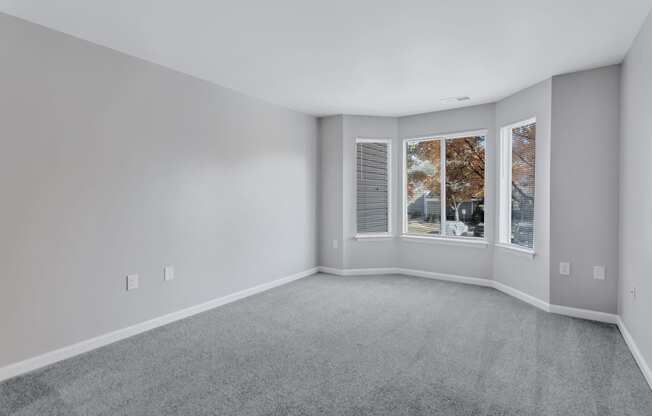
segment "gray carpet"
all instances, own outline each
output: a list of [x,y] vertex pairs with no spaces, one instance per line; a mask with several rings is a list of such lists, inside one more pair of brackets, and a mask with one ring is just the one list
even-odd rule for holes
[[439,415],[652,415],[652,394],[616,327],[545,313],[492,289],[400,276],[334,277],[323,273],[149,332],[0,384],[0,415]]

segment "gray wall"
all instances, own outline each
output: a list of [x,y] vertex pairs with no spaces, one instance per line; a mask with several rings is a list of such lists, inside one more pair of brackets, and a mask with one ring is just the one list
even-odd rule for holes
[[549,79],[519,92],[496,103],[496,128],[498,132],[504,126],[535,117],[537,121],[536,150],[535,226],[535,250],[536,254],[533,258],[517,252],[500,248],[495,249],[493,275],[495,280],[544,301],[549,303],[549,245],[550,225],[549,192],[551,103],[551,80]]
[[[0,366],[279,278],[316,266],[317,126],[315,118],[275,107],[200,80],[0,14],[0,115],[1,119],[0,184],[0,263],[2,267],[0,297]],[[125,292],[125,276],[129,273],[139,273],[142,287],[134,292]],[[176,281],[162,282],[163,265],[175,265]]]
[[343,117],[338,116],[319,118],[319,171],[320,175],[319,206],[319,266],[342,268],[342,254],[343,250],[342,239],[342,151]]
[[[617,313],[618,251],[618,203],[620,64],[603,68],[557,76],[552,79],[552,141],[550,178],[551,182],[550,259],[550,303],[611,313]],[[597,265],[606,266],[606,280],[594,280],[592,267]],[[568,260],[571,264],[571,276],[560,276],[558,264]],[[641,217],[645,213],[640,207],[637,211]]]
[[[652,131],[649,124],[652,118],[652,15],[647,18],[645,25],[627,55],[622,68],[620,179],[620,236],[619,240],[620,256],[619,311],[624,322],[637,344],[648,364],[652,366],[652,332],[651,328],[652,306],[652,221],[650,217],[652,206],[651,180],[652,176]],[[631,293],[634,289],[637,294],[636,299]]]
[[[396,118],[386,117],[352,116],[347,115],[343,116],[342,153],[342,204],[343,215],[342,219],[343,239],[343,268],[348,269],[382,267],[395,267],[397,255],[395,241],[388,239],[369,241],[359,241],[354,238],[357,230],[356,217],[356,200],[355,189],[356,177],[355,142],[356,138],[373,138],[396,139],[398,126]],[[391,154],[392,161],[391,184],[393,197],[392,204],[392,216],[391,220],[393,231],[397,231],[397,193],[398,185],[397,176],[400,153],[396,143],[392,143]]]
[[[322,219],[322,230],[330,235],[322,240],[322,250],[331,256],[340,256],[333,267],[349,269],[394,267],[473,277],[490,278],[543,301],[566,306],[615,313],[618,259],[616,242],[618,206],[616,195],[618,171],[618,129],[619,65],[555,77],[523,90],[496,103],[398,118],[383,117],[341,116],[322,119],[322,141],[327,135],[330,144],[320,159],[328,166],[322,166],[324,191],[328,189],[328,197],[321,205],[328,208]],[[489,242],[495,242],[497,173],[496,136],[503,126],[534,117],[537,119],[537,180],[535,216],[535,257],[494,246],[479,247],[437,242],[415,242],[399,238],[401,218],[401,177],[402,139],[479,129],[488,129],[486,233]],[[355,176],[354,141],[356,137],[393,138],[394,238],[370,242],[355,241]],[[592,279],[592,265],[606,265],[608,278],[603,281]],[[558,276],[559,261],[572,261],[571,278]],[[332,250],[330,239],[341,237],[342,251]],[[342,217],[334,215],[339,211],[331,204],[341,204]],[[579,219],[568,212],[581,212]],[[341,146],[336,142],[339,134]]]

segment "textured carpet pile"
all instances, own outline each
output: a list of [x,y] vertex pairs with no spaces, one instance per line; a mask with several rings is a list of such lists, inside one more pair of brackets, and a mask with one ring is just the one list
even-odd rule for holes
[[69,416],[118,415],[618,415],[652,415],[652,394],[616,326],[545,313],[492,289],[403,276],[336,277],[320,274],[233,303],[76,357],[0,384],[0,415],[64,415]]

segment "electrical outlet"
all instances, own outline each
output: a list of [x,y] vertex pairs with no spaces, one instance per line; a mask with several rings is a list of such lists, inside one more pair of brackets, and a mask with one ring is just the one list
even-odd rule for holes
[[631,294],[634,301],[637,299],[637,292],[636,288],[634,288],[630,290],[630,294]]
[[560,275],[569,276],[570,274],[570,263],[568,262],[561,262],[559,266],[559,273]]
[[174,279],[174,270],[173,266],[165,266],[163,276],[164,274],[164,281],[169,281]]
[[599,280],[604,280],[606,279],[606,275],[605,268],[604,266],[594,266],[593,271],[593,278]]
[[126,277],[126,290],[129,291],[134,290],[139,288],[139,276],[136,274],[131,274]]
[[332,245],[333,249],[337,249],[339,244],[338,241],[339,240],[332,240]]

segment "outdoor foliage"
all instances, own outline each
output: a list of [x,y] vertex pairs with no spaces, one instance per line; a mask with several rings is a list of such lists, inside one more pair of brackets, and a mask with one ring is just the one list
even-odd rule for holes
[[[485,142],[483,137],[469,137],[449,140],[446,143],[446,193],[447,205],[455,210],[456,220],[459,220],[459,208],[463,202],[484,198],[485,162]],[[440,140],[431,140],[408,144],[407,170],[408,174],[407,187],[408,199],[412,201],[425,191],[430,191],[431,195],[440,195],[441,159]]]
[[512,198],[519,201],[533,201],[535,184],[534,176],[535,164],[535,148],[536,124],[529,124],[512,130],[512,185],[513,187]]
[[455,215],[455,220],[459,222],[459,209],[462,203],[476,199],[484,199],[485,165],[485,143],[484,138],[477,137],[464,138],[449,140],[446,145],[446,191],[447,205],[454,209]]

